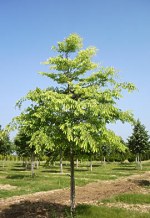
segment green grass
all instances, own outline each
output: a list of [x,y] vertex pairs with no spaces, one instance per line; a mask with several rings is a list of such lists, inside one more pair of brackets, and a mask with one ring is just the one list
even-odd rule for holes
[[[0,184],[7,185],[11,185],[16,187],[10,190],[0,189],[0,198],[6,198],[14,196],[33,193],[43,191],[47,191],[57,189],[65,188],[69,187],[70,183],[70,175],[69,164],[64,164],[67,162],[64,162],[63,169],[64,173],[60,175],[59,164],[57,161],[55,166],[50,166],[48,167],[44,166],[44,163],[41,163],[39,169],[35,169],[35,176],[32,178],[30,170],[25,170],[22,166],[22,162],[18,162],[8,161],[3,169],[1,161],[0,163]],[[93,162],[93,170],[94,171],[90,172],[90,168],[87,164],[87,162],[81,162],[77,170],[75,166],[75,178],[77,186],[82,186],[88,183],[103,180],[114,180],[123,177],[129,176],[135,174],[141,174],[145,172],[150,170],[150,161],[148,161],[143,163],[143,170],[137,170],[134,163],[128,163],[124,164],[116,163],[108,163],[104,166],[99,162]],[[99,217],[108,218],[122,218],[126,217],[131,218],[149,218],[149,213],[141,213],[118,208],[109,208],[105,206],[101,206],[79,205],[76,210],[77,214],[76,218],[101,218]],[[150,194],[121,194],[107,199],[103,200],[103,202],[122,202],[130,204],[150,204]],[[69,212],[69,208],[65,212],[65,218],[69,218]],[[54,217],[56,217],[54,213],[59,211],[53,211]],[[149,184],[145,187],[149,188]]]
[[103,200],[103,202],[107,202],[111,203],[120,202],[131,204],[150,204],[150,194],[143,194],[139,193],[141,194],[137,193],[139,194],[133,193],[135,194],[131,194],[125,193],[127,194],[122,194],[112,197],[113,198]]
[[85,205],[81,205],[76,208],[76,218],[126,218],[124,217],[133,218],[149,218],[149,214],[147,213],[142,213],[131,211],[124,209],[114,208],[110,208],[102,206],[93,206]]
[[58,170],[56,167],[55,171],[56,173],[50,171],[46,169],[42,166],[38,169],[40,170],[35,170],[35,176],[31,178],[31,173],[28,169],[28,171],[23,171],[23,168],[21,167],[21,163],[16,166],[16,163],[7,163],[7,167],[5,167],[4,171],[2,168],[0,171],[0,184],[4,184],[2,185],[8,184],[15,187],[14,189],[6,190],[0,190],[0,198],[5,198],[13,196],[26,194],[38,192],[64,188],[69,186],[70,179],[69,176],[64,174],[60,175]]
[[[60,174],[59,168],[59,164],[60,163],[56,162],[56,166],[45,167],[43,162],[39,168],[40,169],[35,169],[35,175],[32,179],[30,170],[25,170],[22,166],[22,162],[18,162],[8,161],[5,162],[5,168],[2,167],[2,161],[0,161],[0,184],[8,184],[16,187],[15,189],[7,190],[0,190],[0,198],[5,198],[13,196],[26,194],[33,193],[41,191],[46,191],[55,189],[59,189],[69,187],[70,181],[70,177],[69,164],[64,162],[64,173]],[[93,162],[93,170],[94,171],[90,172],[89,164],[88,166],[86,161],[79,164],[78,170],[75,166],[75,178],[77,186],[82,186],[90,182],[93,182],[101,180],[114,180],[118,178],[128,176],[133,174],[142,173],[146,170],[150,170],[150,166],[149,162],[144,163],[142,171],[136,169],[134,163],[121,164],[117,163],[108,163],[104,166],[99,162]]]

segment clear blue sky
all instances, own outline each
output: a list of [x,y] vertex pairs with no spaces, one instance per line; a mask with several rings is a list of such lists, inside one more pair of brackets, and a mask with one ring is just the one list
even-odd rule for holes
[[[84,40],[84,46],[95,45],[99,50],[96,60],[104,66],[114,66],[120,73],[122,80],[126,81],[130,81],[136,84],[138,91],[133,94],[125,94],[125,97],[119,102],[119,106],[123,109],[131,109],[135,115],[135,118],[139,118],[150,132],[150,101],[149,97],[150,89],[150,0],[10,0],[0,0],[0,73],[1,77],[0,84],[0,96],[1,100],[0,109],[0,123],[3,127],[11,121],[11,120],[18,112],[15,108],[15,102],[28,92],[38,86],[44,88],[50,85],[50,81],[45,77],[40,76],[38,72],[44,69],[40,63],[51,56],[51,46],[62,40],[71,33],[78,33]],[[130,135],[132,130],[129,125],[125,125],[117,124],[114,128],[117,134],[121,135],[125,139]]]

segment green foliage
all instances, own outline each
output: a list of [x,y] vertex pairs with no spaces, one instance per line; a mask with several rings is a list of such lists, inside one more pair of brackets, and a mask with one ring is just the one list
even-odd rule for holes
[[150,137],[148,133],[148,131],[146,131],[145,126],[141,124],[141,123],[138,119],[136,123],[134,126],[133,132],[131,136],[130,136],[128,140],[128,144],[130,151],[134,154],[143,154],[150,151]]
[[13,145],[10,140],[9,137],[8,133],[2,129],[1,130],[1,125],[0,128],[0,155],[6,156],[7,155],[11,153],[13,149]]
[[[96,53],[96,48],[90,47],[86,49],[82,49],[82,40],[78,34],[72,34],[63,41],[59,42],[57,46],[52,48],[59,54],[57,56],[49,58],[44,64],[47,64],[52,72],[43,72],[41,73],[61,85],[57,87],[53,87],[42,90],[38,88],[33,91],[30,91],[25,98],[21,99],[18,103],[19,107],[25,99],[34,102],[28,108],[17,117],[15,118],[14,123],[17,127],[22,128],[24,132],[31,134],[30,146],[35,146],[37,152],[41,152],[43,146],[47,149],[55,150],[56,146],[67,147],[72,144],[75,151],[79,146],[82,150],[97,152],[100,143],[104,143],[116,146],[120,148],[120,150],[124,150],[124,146],[119,138],[111,131],[106,128],[106,124],[120,120],[123,122],[133,122],[133,115],[128,111],[123,111],[116,106],[116,100],[122,97],[122,90],[132,91],[136,87],[130,83],[123,83],[117,82],[115,69],[111,67],[105,68],[99,66],[91,60]],[[63,140],[64,145],[61,144]]]
[[31,153],[33,153],[34,149],[33,151],[33,148],[29,147],[30,137],[22,131],[20,130],[17,134],[14,140],[14,144],[16,145],[16,152],[18,156],[25,157],[30,157]]

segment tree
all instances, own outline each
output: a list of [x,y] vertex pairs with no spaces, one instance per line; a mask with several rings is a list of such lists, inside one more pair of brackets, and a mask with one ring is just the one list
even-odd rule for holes
[[141,159],[141,155],[145,153],[150,150],[150,137],[147,130],[146,130],[145,126],[140,123],[139,118],[134,126],[132,135],[129,137],[128,142],[128,146],[131,152],[135,155],[136,155],[136,159],[137,165],[138,167],[139,165],[142,170]]
[[51,72],[41,72],[41,74],[53,80],[57,85],[54,87],[49,87],[46,89],[42,90],[38,88],[28,93],[25,98],[22,99],[16,104],[20,107],[25,99],[33,102],[30,106],[17,117],[14,120],[14,125],[19,128],[23,128],[25,132],[29,132],[31,135],[30,146],[34,145],[36,148],[36,152],[40,152],[42,150],[41,146],[44,145],[46,149],[55,149],[57,146],[57,142],[62,148],[62,150],[68,149],[70,150],[71,192],[70,196],[71,204],[71,213],[73,217],[75,209],[75,190],[74,167],[74,153],[80,148],[85,151],[97,152],[100,142],[107,141],[114,143],[116,141],[118,146],[122,149],[125,148],[113,132],[107,129],[107,124],[120,120],[123,122],[133,122],[133,115],[128,111],[123,111],[116,106],[116,101],[122,97],[122,90],[126,89],[129,92],[135,89],[134,85],[130,83],[123,83],[117,82],[116,73],[115,69],[111,67],[104,68],[93,62],[92,59],[98,50],[94,47],[83,49],[82,40],[80,36],[76,34],[70,34],[63,42],[58,42],[57,46],[52,48],[59,55],[49,58],[44,64],[49,66]]
[[[20,129],[20,130],[17,134],[14,140],[14,144],[16,145],[16,151],[18,156],[20,156],[24,158],[26,158],[30,157],[31,161],[31,174],[33,178],[34,175],[34,168],[35,152],[35,148],[34,146],[30,147],[29,145],[31,137],[31,136],[22,131],[22,129]],[[26,163],[26,170],[27,168],[27,161]]]
[[9,138],[8,132],[4,131],[1,127],[0,125],[0,155],[4,156],[3,157],[3,168],[4,166],[4,162],[6,158],[6,156],[10,154],[11,153],[13,149],[12,144]]

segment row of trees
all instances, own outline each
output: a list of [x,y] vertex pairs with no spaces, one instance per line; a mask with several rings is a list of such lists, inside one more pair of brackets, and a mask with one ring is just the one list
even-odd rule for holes
[[49,58],[43,63],[49,66],[50,72],[41,72],[41,74],[51,79],[56,85],[43,89],[37,88],[29,93],[16,104],[21,107],[24,101],[29,101],[29,105],[19,116],[15,117],[10,125],[12,129],[18,129],[18,134],[15,140],[18,149],[17,151],[22,156],[24,152],[31,155],[33,160],[35,155],[39,156],[46,152],[50,154],[59,154],[61,158],[64,155],[70,159],[70,167],[71,179],[70,183],[71,191],[70,197],[71,203],[71,215],[73,216],[75,209],[75,189],[74,166],[74,161],[77,157],[77,155],[87,155],[91,158],[93,154],[100,152],[104,152],[108,150],[116,150],[121,153],[126,152],[126,147],[120,137],[119,137],[112,131],[107,128],[108,124],[119,120],[123,122],[128,122],[132,124],[135,122],[132,114],[128,111],[124,111],[117,107],[116,101],[122,97],[122,91],[126,90],[130,92],[136,89],[132,83],[118,82],[116,76],[116,72],[114,68],[110,67],[105,68],[92,61],[98,50],[94,47],[83,49],[82,38],[76,34],[72,34],[52,48],[58,55]]
[[[106,144],[99,144],[99,149],[95,152],[87,152],[82,149],[76,151],[75,155],[75,159],[78,160],[82,159],[85,160],[97,160],[105,163],[105,161],[118,161],[122,162],[126,160],[130,161],[134,161],[140,166],[142,160],[146,160],[150,159],[150,143],[149,141],[150,137],[144,125],[138,120],[134,126],[132,135],[128,138],[126,143],[121,139],[122,143],[127,148],[123,151],[122,151],[116,147]],[[47,160],[47,163],[53,163],[56,161],[60,160],[60,167],[61,165],[60,171],[62,174],[62,160],[68,160],[69,156],[69,150],[63,150],[60,148],[54,150],[46,149],[40,154],[36,154],[36,150],[35,146],[29,147],[30,137],[23,132],[22,131],[18,132],[16,136],[13,141],[10,141],[8,134],[4,133],[4,132],[0,127],[0,151],[1,159],[6,159],[11,155],[10,159],[12,159],[12,155],[17,156],[23,160],[31,159],[31,162],[36,159],[43,160]]]

